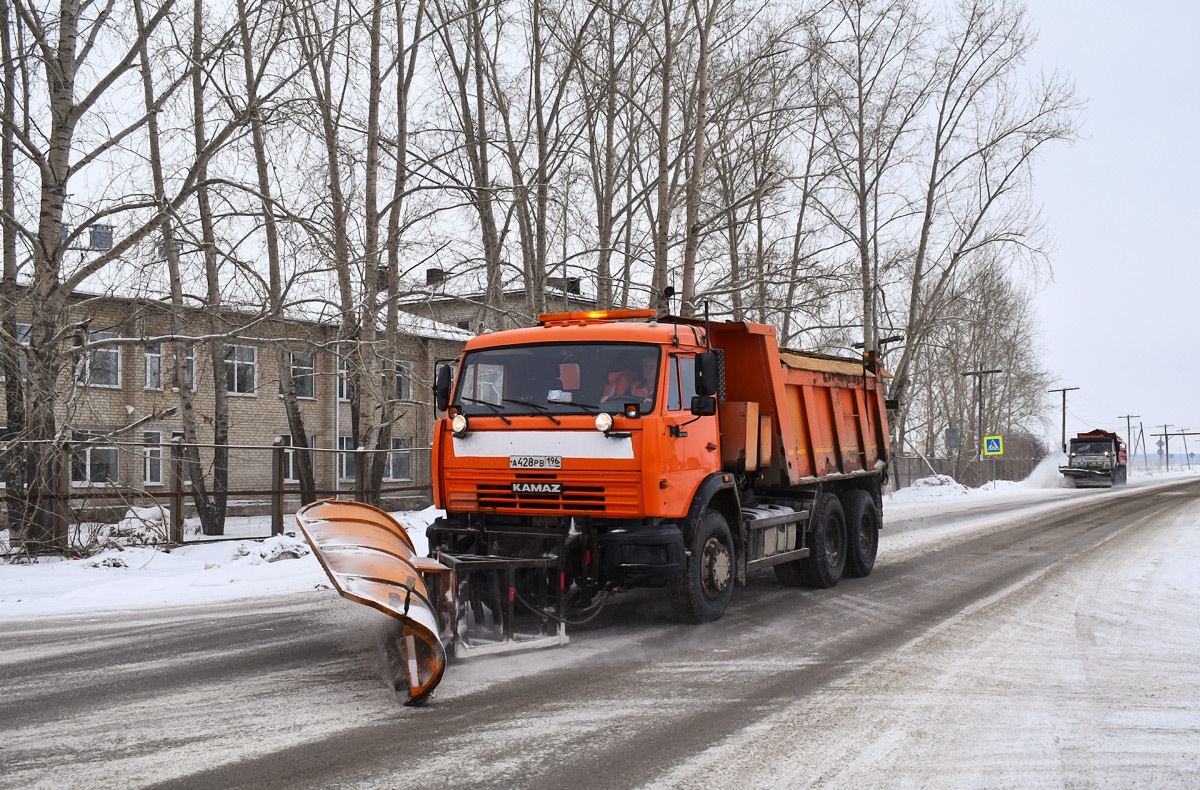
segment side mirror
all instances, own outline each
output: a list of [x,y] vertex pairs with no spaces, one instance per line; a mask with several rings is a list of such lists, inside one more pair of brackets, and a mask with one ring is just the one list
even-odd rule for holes
[[695,390],[698,396],[709,397],[717,395],[719,388],[719,369],[717,355],[710,351],[697,354],[695,370]]
[[444,365],[437,369],[434,388],[435,404],[437,411],[443,412],[448,409],[450,398],[451,378],[452,372],[450,366]]
[[698,417],[711,416],[717,414],[717,399],[713,396],[696,396],[691,399],[690,411],[693,415]]

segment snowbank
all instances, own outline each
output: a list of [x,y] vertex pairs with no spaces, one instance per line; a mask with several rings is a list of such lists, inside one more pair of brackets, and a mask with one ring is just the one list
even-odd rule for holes
[[[293,533],[260,540],[235,540],[178,547],[168,550],[146,544],[163,523],[150,512],[131,512],[119,523],[98,531],[110,545],[87,559],[42,558],[32,563],[0,563],[0,620],[78,612],[186,605],[330,589],[329,581],[304,538]],[[429,507],[423,511],[391,513],[407,530],[419,553],[426,553],[425,527],[443,512]]]
[[932,502],[966,496],[976,496],[1000,492],[1012,493],[1030,489],[1054,489],[1067,487],[1065,479],[1058,470],[1059,466],[1065,464],[1065,455],[1059,453],[1043,458],[1026,479],[1019,481],[1006,481],[1000,480],[987,483],[982,488],[972,489],[958,483],[946,475],[936,475],[916,480],[909,486],[889,495],[888,502],[896,504],[911,504],[925,502]]

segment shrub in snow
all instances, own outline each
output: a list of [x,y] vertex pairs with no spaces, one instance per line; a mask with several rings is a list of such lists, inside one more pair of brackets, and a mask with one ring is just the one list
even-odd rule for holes
[[160,506],[130,508],[122,519],[116,523],[99,525],[93,534],[93,544],[90,548],[94,551],[131,546],[144,546],[165,543],[167,539],[167,531],[165,513]]
[[967,487],[955,481],[952,477],[945,475],[935,475],[913,481],[911,485],[901,489],[890,495],[890,501],[898,503],[910,503],[966,495],[968,491]]
[[239,542],[234,549],[233,561],[245,561],[251,564],[259,564],[263,562],[274,562],[287,559],[297,559],[310,553],[311,549],[305,540],[289,535],[277,535],[260,542]]
[[956,493],[966,493],[967,488],[949,476],[940,474],[913,481],[909,487],[916,490],[929,489],[949,489]]
[[129,564],[123,557],[115,555],[106,555],[104,556],[97,556],[83,562],[83,566],[95,568],[103,567],[112,568],[128,568]]

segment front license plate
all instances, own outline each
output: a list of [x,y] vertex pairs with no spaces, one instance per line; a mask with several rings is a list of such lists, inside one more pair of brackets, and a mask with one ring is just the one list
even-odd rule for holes
[[510,457],[510,469],[551,469],[556,470],[561,469],[562,460],[561,456],[548,456],[516,455]]

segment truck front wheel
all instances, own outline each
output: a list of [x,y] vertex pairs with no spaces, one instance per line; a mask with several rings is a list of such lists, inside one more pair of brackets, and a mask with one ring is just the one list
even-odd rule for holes
[[690,553],[685,574],[670,584],[669,595],[675,612],[682,621],[696,624],[714,621],[722,616],[731,599],[734,577],[734,553],[732,537],[727,521],[719,511],[709,510],[704,513],[696,527],[694,536],[689,546]]

